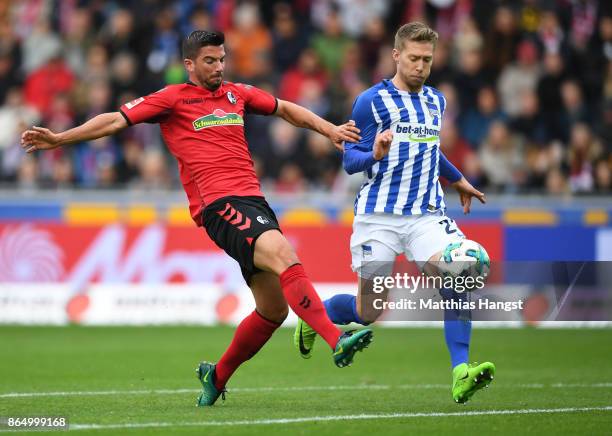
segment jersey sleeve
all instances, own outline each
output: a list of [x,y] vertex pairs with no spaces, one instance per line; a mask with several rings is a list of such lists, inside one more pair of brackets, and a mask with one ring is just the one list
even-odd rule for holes
[[129,125],[145,122],[150,123],[158,123],[163,121],[170,114],[173,104],[173,100],[171,95],[171,91],[166,87],[156,92],[143,97],[138,98],[124,104],[119,108],[119,112],[123,115]]
[[376,135],[378,129],[378,125],[374,117],[372,106],[372,92],[366,92],[358,97],[354,103],[351,118],[355,121],[356,127],[360,129],[361,140],[356,143],[345,142],[345,150],[343,158],[343,166],[347,173],[351,174],[369,169],[376,161],[372,155],[373,146]]
[[275,113],[277,109],[278,103],[277,99],[272,95],[258,88],[248,85],[240,84],[240,91],[245,101],[245,108],[248,113],[253,113],[263,115],[271,115]]

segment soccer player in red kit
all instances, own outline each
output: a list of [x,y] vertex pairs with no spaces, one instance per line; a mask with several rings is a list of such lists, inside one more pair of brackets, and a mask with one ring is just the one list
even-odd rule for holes
[[239,324],[231,343],[217,364],[202,361],[196,371],[204,389],[198,398],[198,406],[211,406],[225,390],[226,383],[239,365],[255,355],[287,316],[289,307],[327,342],[333,351],[334,362],[340,367],[350,365],[355,353],[368,346],[373,333],[368,328],[355,333],[342,333],[329,319],[322,303],[306,274],[293,248],[281,232],[275,215],[262,195],[244,134],[244,114],[249,113],[279,116],[295,126],[309,128],[326,136],[340,149],[344,141],[354,142],[360,140],[359,131],[352,121],[336,127],[305,108],[279,99],[255,87],[223,81],[225,55],[223,33],[195,30],[183,42],[184,64],[190,80],[184,84],[170,85],[154,93],[122,105],[118,112],[100,114],[81,125],[58,134],[41,127],[33,127],[22,134],[21,143],[27,153],[95,139],[114,134],[131,125],[143,122],[160,124],[163,139],[178,162],[181,181],[188,198],[191,216],[198,226],[203,226],[212,240],[239,263],[242,273],[254,296],[256,309]]

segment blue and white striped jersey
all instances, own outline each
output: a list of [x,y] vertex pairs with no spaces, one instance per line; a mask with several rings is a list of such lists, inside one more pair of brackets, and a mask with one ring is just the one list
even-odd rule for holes
[[344,167],[350,174],[354,157],[359,156],[368,158],[366,152],[371,155],[376,134],[391,128],[393,135],[393,141],[388,155],[379,161],[375,161],[371,157],[369,164],[354,166],[354,168],[367,168],[364,172],[367,179],[360,189],[355,202],[355,214],[382,213],[391,213],[401,215],[414,215],[445,208],[442,189],[439,182],[440,140],[441,123],[446,101],[442,93],[434,88],[426,86],[418,93],[411,93],[397,89],[390,80],[384,80],[361,94],[354,103],[352,117],[361,132],[362,140],[358,143],[345,143]]

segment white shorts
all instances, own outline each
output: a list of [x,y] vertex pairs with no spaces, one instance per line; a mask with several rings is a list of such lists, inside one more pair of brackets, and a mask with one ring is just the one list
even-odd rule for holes
[[355,216],[350,245],[352,257],[352,270],[359,273],[363,264],[374,262],[393,266],[393,262],[398,255],[404,254],[409,261],[415,261],[421,269],[434,254],[445,249],[447,245],[466,238],[453,219],[449,218],[441,211],[419,215],[405,216],[379,213],[371,214],[362,214]]

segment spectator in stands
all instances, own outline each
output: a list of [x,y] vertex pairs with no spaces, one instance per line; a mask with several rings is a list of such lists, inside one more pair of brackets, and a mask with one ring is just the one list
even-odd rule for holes
[[344,33],[340,21],[338,13],[333,9],[327,17],[322,31],[314,35],[312,39],[311,46],[315,51],[319,57],[324,68],[330,75],[335,75],[340,68],[343,54],[351,42],[349,38]]
[[537,93],[540,111],[540,115],[543,119],[545,124],[546,134],[549,137],[561,137],[554,134],[562,129],[559,124],[562,107],[561,86],[566,77],[565,69],[563,59],[559,53],[548,53],[544,55],[543,70],[543,74],[540,78],[537,85]]
[[72,160],[68,155],[64,154],[54,161],[52,171],[50,183],[49,187],[56,189],[69,189],[74,187],[74,174]]
[[278,177],[284,163],[294,160],[301,147],[302,137],[302,133],[296,129],[281,120],[274,119],[270,125],[270,140],[271,147],[269,155],[274,156],[272,159],[268,158],[265,163],[265,172],[274,177]]
[[445,97],[446,101],[446,105],[444,115],[444,122],[458,123],[462,112],[458,98],[457,92],[455,87],[452,83],[448,82],[443,82],[438,85],[438,89],[442,92]]
[[16,86],[21,85],[22,81],[20,71],[22,64],[21,47],[8,19],[0,19],[0,104],[5,101],[7,91]]
[[517,23],[517,18],[513,10],[508,6],[501,6],[496,10],[491,27],[486,36],[484,44],[484,61],[486,66],[492,70],[495,74],[499,74],[504,67],[512,61],[521,37]]
[[240,81],[250,81],[256,78],[261,78],[270,72],[272,56],[271,54],[272,44],[272,37],[269,30],[261,23],[258,9],[256,5],[251,3],[243,3],[234,10],[233,21],[233,27],[226,35],[226,44],[229,50],[231,50],[234,64],[232,68],[234,73]]
[[372,73],[372,82],[378,82],[384,79],[387,79],[393,76],[393,75],[396,70],[396,65],[392,57],[392,53],[393,47],[387,45],[383,45],[380,50],[378,60],[374,69]]
[[59,55],[63,47],[63,42],[57,34],[52,29],[48,18],[44,17],[39,17],[33,30],[33,32],[27,35],[23,42],[23,68],[26,73],[31,73],[37,70]]
[[119,53],[113,57],[111,64],[111,79],[112,95],[116,99],[111,103],[115,107],[119,107],[122,103],[117,99],[121,94],[132,91],[138,91],[136,93],[140,95],[146,93],[146,90],[141,87],[138,78],[138,65],[137,58],[129,52],[124,52]]
[[296,64],[302,52],[308,46],[308,36],[305,29],[296,20],[289,5],[284,3],[275,5],[274,12],[274,17],[272,33],[273,49],[273,62],[275,73],[282,74]]
[[118,182],[124,185],[133,186],[137,185],[140,174],[140,161],[143,154],[143,148],[139,142],[132,138],[127,138],[122,145],[122,152],[117,165],[116,173]]
[[480,50],[473,49],[463,51],[459,53],[459,71],[456,77],[454,84],[458,94],[461,111],[468,111],[477,107],[477,97],[479,90],[491,84],[491,78],[488,72],[484,68],[482,64],[482,55]]
[[24,85],[24,95],[26,102],[36,108],[42,115],[47,114],[51,106],[53,99],[57,94],[66,93],[70,93],[73,88],[75,81],[74,75],[69,69],[58,52],[47,63],[34,71],[27,78]]
[[28,105],[24,101],[22,92],[19,87],[13,87],[8,90],[4,105],[0,107],[0,180],[5,181],[15,181],[22,161],[23,153],[19,144],[19,132],[25,127],[37,124],[40,120],[40,115],[36,109]]
[[522,164],[522,144],[519,138],[510,133],[505,123],[501,121],[496,121],[491,124],[487,137],[479,151],[479,157],[483,171],[488,181],[489,187],[495,191],[514,191],[517,187],[518,177]]
[[436,50],[434,52],[434,57],[431,69],[431,73],[428,82],[430,86],[438,87],[440,83],[448,82],[452,83],[455,79],[455,71],[450,62],[451,49],[448,42],[443,40],[439,40],[436,46]]
[[[356,43],[349,44],[344,52],[340,69],[339,69],[337,78],[339,87],[346,93],[348,93],[356,88],[361,89],[363,88],[363,84],[369,82],[369,76],[368,72],[364,67],[361,54],[359,47]],[[345,94],[341,96],[344,98]]]
[[557,54],[565,56],[570,52],[567,44],[566,35],[561,26],[558,16],[554,10],[548,10],[543,12],[540,19],[540,23],[538,31],[538,41],[545,54]]
[[588,125],[583,123],[575,123],[572,128],[570,139],[568,159],[570,170],[570,190],[575,193],[592,191],[594,185],[594,162],[601,157],[603,153],[603,149],[600,143],[594,138]]
[[94,43],[91,12],[85,8],[80,8],[73,11],[68,20],[67,31],[64,38],[63,47],[64,56],[68,66],[77,76],[82,77],[84,74],[84,69],[86,62],[86,56],[90,48]]
[[311,131],[306,132],[306,146],[304,155],[301,161],[304,162],[303,168],[304,174],[312,187],[316,187],[320,189],[327,190],[331,189],[335,182],[336,176],[341,164],[341,155],[335,150],[328,146],[326,138]]
[[99,81],[104,82],[110,80],[109,56],[106,47],[102,44],[98,43],[92,45],[89,49],[86,55],[86,63],[81,77],[80,78],[83,83],[87,85],[88,83]]
[[318,56],[313,49],[306,49],[300,55],[296,66],[288,70],[281,78],[279,86],[279,98],[297,103],[305,83],[313,81],[317,83],[320,87],[326,89],[328,82],[327,75],[320,65]]
[[579,84],[573,80],[568,80],[563,82],[561,88],[562,106],[557,124],[560,128],[559,133],[563,141],[570,141],[570,131],[573,125],[577,123],[588,123],[591,121],[588,110],[583,99],[582,91]]
[[547,173],[546,180],[546,193],[549,195],[566,195],[570,193],[568,186],[567,179],[563,171],[559,168],[553,168]]
[[517,52],[517,61],[504,67],[499,78],[498,85],[498,89],[501,100],[501,105],[504,112],[510,117],[515,117],[519,115],[521,108],[521,101],[517,97],[526,92],[534,92],[542,71],[538,62],[538,54],[536,45],[532,42],[528,40],[524,40],[518,45]]
[[476,108],[465,111],[460,115],[460,122],[462,135],[473,148],[477,148],[482,142],[488,133],[490,125],[495,121],[506,119],[505,114],[500,110],[494,88],[490,86],[485,86],[478,91],[477,104]]
[[610,158],[606,159],[603,158],[596,161],[594,167],[594,193],[599,194],[608,195],[612,194],[612,163],[610,162]]
[[546,121],[543,113],[540,108],[540,102],[536,93],[532,91],[526,91],[521,95],[517,97],[521,100],[521,109],[517,117],[511,119],[509,125],[513,131],[521,134],[528,143],[537,144],[545,144],[550,138],[547,131]]
[[296,194],[304,192],[306,188],[306,182],[303,175],[302,169],[296,163],[286,163],[281,167],[277,181],[275,185],[275,189],[279,194],[287,193]]
[[[386,44],[387,40],[385,29],[385,24],[381,16],[375,16],[370,18],[366,21],[364,32],[358,41],[359,49],[364,65],[368,66],[371,68],[377,64],[381,48]],[[436,54],[440,47],[438,46]]]
[[22,154],[18,169],[16,186],[19,191],[32,191],[36,190],[40,187],[38,167],[36,158],[34,156]]

